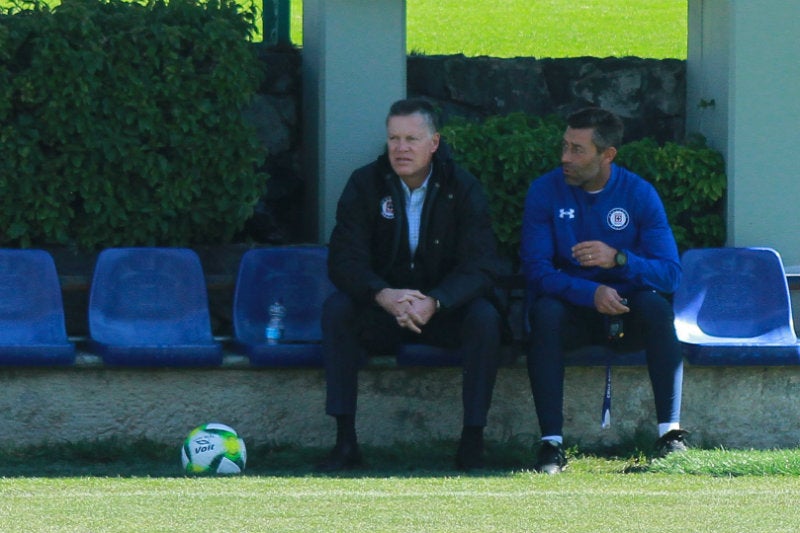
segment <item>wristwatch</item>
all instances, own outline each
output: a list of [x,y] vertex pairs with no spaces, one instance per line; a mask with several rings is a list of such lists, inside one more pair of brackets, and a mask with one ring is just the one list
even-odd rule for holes
[[628,259],[627,255],[624,251],[620,250],[615,254],[614,259],[616,266],[621,267],[623,267],[627,265]]

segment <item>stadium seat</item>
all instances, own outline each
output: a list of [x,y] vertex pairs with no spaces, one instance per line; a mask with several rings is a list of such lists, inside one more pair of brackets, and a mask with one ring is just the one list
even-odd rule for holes
[[101,357],[106,364],[117,366],[169,366],[180,367],[219,366],[222,361],[222,347],[212,336],[205,279],[200,259],[193,250],[181,248],[142,247],[138,248],[113,248],[102,251],[96,261],[89,297],[89,349]]
[[790,298],[784,269],[779,255],[775,250],[767,248],[728,248],[689,249],[682,255],[683,277],[674,299],[675,321],[677,333],[688,362],[698,365],[794,365],[800,363],[800,352],[793,324]]
[[54,261],[48,252],[40,250],[1,249],[0,254],[0,364],[24,366],[71,365],[75,360],[75,346],[67,338],[61,289]]
[[608,365],[617,366],[631,366],[646,365],[646,354],[644,349],[626,351],[621,349],[616,349],[606,345],[599,344],[597,345],[589,345],[567,351],[564,355],[565,365],[570,366],[604,366]]
[[[327,248],[323,246],[286,246],[252,249],[244,254],[241,261],[235,289],[233,316],[234,334],[234,349],[248,356],[252,366],[273,367],[323,366],[321,342],[322,337],[320,319],[324,301],[335,290],[327,275]],[[277,344],[266,344],[265,330],[268,319],[268,307],[278,300],[286,307],[283,340]]]
[[458,348],[450,349],[430,345],[411,343],[407,343],[400,346],[396,355],[396,361],[398,366],[434,367],[459,366],[462,364],[462,356]]

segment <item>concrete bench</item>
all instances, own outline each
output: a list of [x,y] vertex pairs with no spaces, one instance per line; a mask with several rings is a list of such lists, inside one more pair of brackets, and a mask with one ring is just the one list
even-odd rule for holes
[[[208,369],[174,369],[108,368],[95,355],[80,352],[74,366],[59,368],[0,368],[0,428],[0,440],[11,446],[105,438],[134,439],[145,437],[176,448],[191,428],[207,421],[220,421],[236,427],[250,445],[283,444],[306,446],[329,446],[336,426],[324,413],[325,386],[323,369],[252,368],[244,357],[227,353],[221,367]],[[687,365],[684,378],[683,425],[692,432],[693,443],[739,448],[795,447],[800,441],[800,425],[789,423],[800,415],[800,367],[700,367]],[[379,445],[446,439],[456,440],[461,425],[461,370],[457,368],[401,368],[390,358],[376,358],[361,372],[358,427],[363,444]],[[568,441],[585,449],[610,447],[645,436],[645,443],[655,437],[655,414],[646,366],[615,367],[613,376],[614,398],[611,429],[600,430],[600,415],[606,370],[601,366],[571,366],[566,369],[565,392],[565,432]],[[519,358],[499,370],[486,438],[531,446],[539,435],[524,360]]]

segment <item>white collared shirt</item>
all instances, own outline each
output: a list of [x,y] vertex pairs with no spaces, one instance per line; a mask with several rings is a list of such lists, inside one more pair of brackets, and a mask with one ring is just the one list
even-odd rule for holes
[[422,211],[427,190],[427,186],[432,173],[432,168],[422,185],[415,190],[411,191],[405,183],[401,179],[401,183],[405,197],[405,210],[408,223],[409,243],[409,249],[413,258],[418,245]]

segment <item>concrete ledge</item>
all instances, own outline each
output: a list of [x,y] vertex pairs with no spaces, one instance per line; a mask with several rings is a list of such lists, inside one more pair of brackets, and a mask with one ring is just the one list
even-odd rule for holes
[[[322,369],[251,369],[243,358],[229,357],[221,369],[137,369],[107,368],[90,356],[81,355],[76,366],[63,368],[0,368],[0,440],[6,445],[71,442],[97,438],[147,438],[177,447],[191,428],[206,421],[223,421],[238,429],[250,445],[273,443],[328,447],[334,436],[334,422],[324,414],[324,377]],[[682,425],[692,432],[692,443],[705,445],[744,448],[796,447],[800,441],[800,425],[795,423],[800,413],[800,367],[685,367]],[[358,426],[360,438],[364,444],[387,445],[400,441],[422,442],[432,439],[456,439],[461,425],[461,371],[457,368],[402,369],[382,362],[361,372]],[[601,430],[599,426],[605,367],[568,367],[566,378],[565,432],[568,443],[583,446],[611,446],[642,433],[655,435],[655,419],[651,389],[645,367],[615,367],[613,373],[612,429]],[[487,437],[501,442],[513,439],[527,445],[539,436],[526,371],[521,361],[499,372]]]

